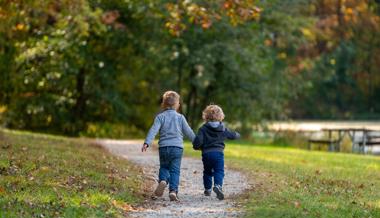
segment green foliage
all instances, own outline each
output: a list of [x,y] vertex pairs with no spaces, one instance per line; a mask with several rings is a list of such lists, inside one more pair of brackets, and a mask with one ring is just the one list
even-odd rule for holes
[[120,160],[108,153],[98,146],[82,140],[20,132],[0,132],[8,140],[6,144],[1,137],[0,146],[0,217],[106,217],[119,217],[123,215],[128,205],[140,202],[139,182],[137,178],[138,170],[124,160]]
[[81,136],[97,138],[127,138],[131,139],[136,138],[140,138],[144,137],[144,132],[138,129],[134,126],[128,126],[124,124],[106,123],[89,123],[85,131],[80,133]]
[[379,81],[378,72],[379,23],[378,3],[371,1],[342,1],[339,6],[330,2],[302,0],[238,1],[176,1],[133,0],[129,1],[106,0],[52,1],[33,0],[24,2],[16,1],[1,1],[0,9],[0,120],[8,127],[73,135],[86,134],[89,125],[116,124],[124,123],[144,131],[149,127],[155,114],[159,111],[159,101],[162,93],[167,90],[176,90],[182,95],[182,110],[193,127],[200,123],[202,108],[211,103],[221,104],[226,113],[226,121],[236,124],[242,132],[248,133],[252,123],[276,119],[301,118],[377,118]]
[[314,16],[318,19],[316,25],[318,28],[314,31],[313,44],[309,45],[309,51],[306,55],[316,57],[312,63],[312,67],[307,70],[304,75],[310,82],[303,93],[301,93],[292,106],[293,116],[297,118],[330,119],[378,119],[380,106],[377,99],[378,88],[380,84],[380,80],[378,68],[378,57],[380,38],[380,20],[379,5],[378,1],[339,1],[335,4],[329,2],[325,4],[321,0],[314,3],[316,10]]

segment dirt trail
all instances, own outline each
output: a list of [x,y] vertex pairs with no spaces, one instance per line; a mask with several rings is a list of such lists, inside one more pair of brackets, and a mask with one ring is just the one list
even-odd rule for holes
[[[217,200],[214,192],[210,198],[203,195],[202,173],[203,169],[201,159],[189,158],[185,157],[182,161],[179,194],[180,202],[170,202],[168,196],[168,191],[166,190],[163,197],[156,200],[149,200],[142,211],[136,211],[127,215],[131,217],[148,217],[152,218],[175,217],[207,218],[216,217],[220,218],[225,217],[239,217],[243,216],[243,211],[234,201],[234,196],[240,194],[249,188],[246,178],[243,174],[234,170],[226,168],[225,175],[224,190],[226,198],[224,201]],[[138,141],[104,140],[98,142],[112,153],[125,158],[143,167],[144,175],[148,184],[154,182],[151,191],[155,188],[158,175],[159,163],[157,150],[152,149],[148,149],[148,152],[142,153],[140,149],[142,142]]]

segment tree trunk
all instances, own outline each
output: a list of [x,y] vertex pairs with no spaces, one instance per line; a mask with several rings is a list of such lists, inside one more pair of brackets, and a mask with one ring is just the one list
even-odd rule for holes
[[189,77],[190,84],[189,91],[186,101],[186,114],[185,114],[188,120],[190,125],[194,124],[194,109],[195,111],[194,105],[195,97],[197,96],[196,91],[196,86],[194,85],[194,81],[196,73],[194,68],[192,68]]
[[79,71],[76,78],[76,88],[77,96],[76,103],[74,107],[74,115],[75,131],[82,130],[83,130],[85,121],[83,117],[85,111],[86,103],[85,84],[85,69],[82,67]]
[[177,70],[177,84],[178,94],[181,95],[182,93],[182,61],[180,60],[180,56],[178,59]]
[[344,16],[342,10],[342,0],[338,0],[337,3],[336,13],[338,18],[338,34],[341,40],[345,39],[344,38],[344,32],[345,32],[343,28],[344,22]]

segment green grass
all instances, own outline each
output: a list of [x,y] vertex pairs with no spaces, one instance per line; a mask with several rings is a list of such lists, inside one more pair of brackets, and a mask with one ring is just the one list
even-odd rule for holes
[[100,147],[85,140],[22,132],[8,131],[2,133],[0,129],[0,217],[122,217],[130,204],[138,203],[142,199],[141,194],[138,190],[138,169],[134,167],[128,162],[113,156]]
[[[225,155],[226,163],[233,167],[243,170],[249,175],[249,180],[254,186],[245,201],[247,217],[380,217],[380,157],[311,151],[280,147],[251,145],[247,143],[231,142],[226,145]],[[201,152],[193,151],[188,143],[184,153],[188,155],[199,157]]]

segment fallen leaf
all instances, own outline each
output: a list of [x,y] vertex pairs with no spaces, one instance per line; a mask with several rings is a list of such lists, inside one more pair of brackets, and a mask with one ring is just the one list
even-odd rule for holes
[[112,203],[115,207],[121,209],[126,212],[133,211],[135,211],[135,209],[130,205],[124,202],[119,202],[115,200],[113,200]]
[[294,204],[295,207],[298,208],[301,206],[300,202],[299,201],[295,201]]
[[44,167],[41,167],[41,171],[48,171],[49,169],[50,168],[46,166],[42,166]]
[[5,189],[1,187],[0,188],[0,194],[5,193]]

